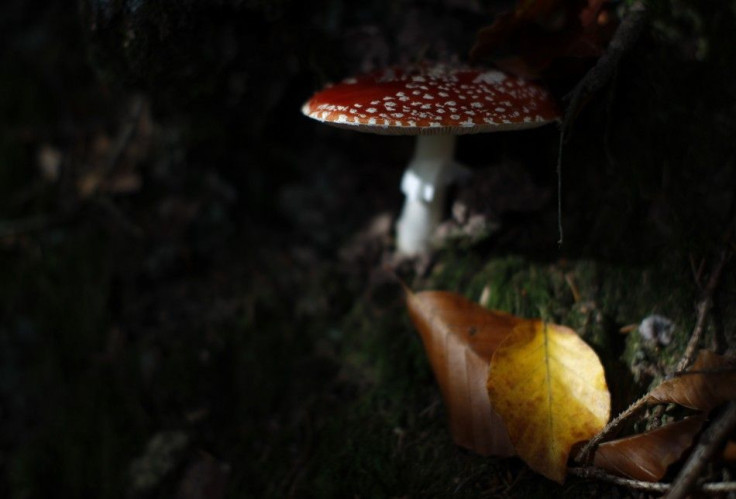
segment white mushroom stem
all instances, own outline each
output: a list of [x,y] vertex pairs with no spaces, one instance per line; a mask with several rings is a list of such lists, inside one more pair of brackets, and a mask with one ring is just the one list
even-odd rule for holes
[[428,252],[433,233],[442,220],[447,185],[453,181],[463,169],[453,161],[456,138],[454,135],[418,135],[414,155],[403,176],[401,183],[401,188],[406,197],[402,212],[397,223],[397,251],[402,254],[413,255]]

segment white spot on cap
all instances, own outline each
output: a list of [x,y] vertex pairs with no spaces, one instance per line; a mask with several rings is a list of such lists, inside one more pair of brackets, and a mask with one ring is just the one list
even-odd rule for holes
[[502,107],[498,106],[500,107],[496,107],[495,110],[497,112],[502,113],[506,111],[506,108]]
[[475,108],[479,108],[483,107],[483,104],[480,102],[475,101],[477,102],[471,102],[471,107]]
[[432,94],[425,93],[423,96],[424,99],[428,99],[429,100],[434,99],[434,96],[430,95]]
[[371,107],[366,109],[366,112],[370,113],[374,113],[378,110],[375,108]]

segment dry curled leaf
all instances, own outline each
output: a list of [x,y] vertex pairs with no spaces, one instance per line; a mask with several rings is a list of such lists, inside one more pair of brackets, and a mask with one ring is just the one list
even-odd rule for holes
[[701,350],[692,366],[683,373],[664,381],[649,393],[649,403],[676,403],[695,410],[707,411],[725,402],[736,398],[736,359],[725,357],[707,350]]
[[488,390],[491,402],[504,422],[517,453],[531,468],[547,477],[560,483],[564,481],[569,453],[574,444],[591,438],[601,430],[608,420],[610,413],[610,396],[605,380],[603,368],[595,352],[571,329],[537,320],[520,322],[494,353],[488,380]]
[[736,441],[728,440],[725,445],[722,454],[722,459],[727,462],[732,463],[736,462]]
[[657,482],[663,478],[669,466],[680,459],[686,450],[691,447],[695,436],[702,428],[705,418],[700,416],[693,416],[644,433],[603,443],[595,450],[593,465],[615,474],[639,480]]
[[556,60],[567,59],[582,59],[599,57],[613,32],[615,25],[606,9],[607,0],[519,0],[514,10],[500,13],[491,25],[480,30],[470,54],[471,61],[491,61],[502,69],[526,77],[538,77],[545,73]]
[[461,296],[450,292],[428,291],[414,294],[407,289],[407,305],[412,321],[419,332],[447,408],[451,433],[456,444],[484,455],[510,456],[515,453],[500,417],[494,411],[488,398],[485,386],[492,354],[502,341],[522,319],[500,312],[492,312]]

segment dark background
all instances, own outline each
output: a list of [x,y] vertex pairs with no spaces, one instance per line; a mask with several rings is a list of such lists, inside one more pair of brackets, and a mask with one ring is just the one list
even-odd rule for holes
[[[549,484],[516,461],[484,459],[454,448],[446,432],[442,406],[421,348],[404,313],[398,290],[380,269],[390,258],[389,222],[400,209],[399,179],[412,150],[412,138],[367,135],[329,128],[300,115],[301,103],[327,82],[385,65],[428,59],[464,61],[478,31],[513,2],[487,0],[392,1],[184,0],[170,5],[146,0],[4,1],[0,7],[0,495],[6,497],[306,497],[483,495],[589,495],[610,489],[572,478],[564,487]],[[650,3],[651,21],[604,89],[587,100],[563,149],[563,218],[566,243],[557,247],[556,172],[559,131],[555,125],[531,131],[461,137],[457,157],[480,173],[511,170],[509,182],[490,182],[490,196],[514,201],[474,205],[501,227],[489,237],[451,241],[421,270],[405,265],[399,271],[410,284],[476,292],[488,263],[509,257],[519,269],[585,260],[627,269],[617,296],[627,296],[653,265],[664,296],[682,294],[686,316],[699,289],[689,270],[709,261],[732,236],[736,179],[736,2],[664,0]],[[727,271],[719,307],[724,331],[733,332],[733,274]],[[561,100],[579,76],[550,83]],[[357,237],[376,219],[385,224],[371,236]],[[611,315],[611,331],[624,324]],[[602,288],[599,272],[590,288]]]

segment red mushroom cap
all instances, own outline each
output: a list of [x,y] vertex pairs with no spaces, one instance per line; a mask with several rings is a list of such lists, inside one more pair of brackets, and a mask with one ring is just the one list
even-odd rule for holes
[[302,111],[308,117],[340,127],[381,134],[423,135],[428,134],[464,134],[537,127],[558,119],[560,114],[549,93],[540,85],[496,70],[421,64],[409,69],[392,67],[344,80],[317,93],[303,106]]

